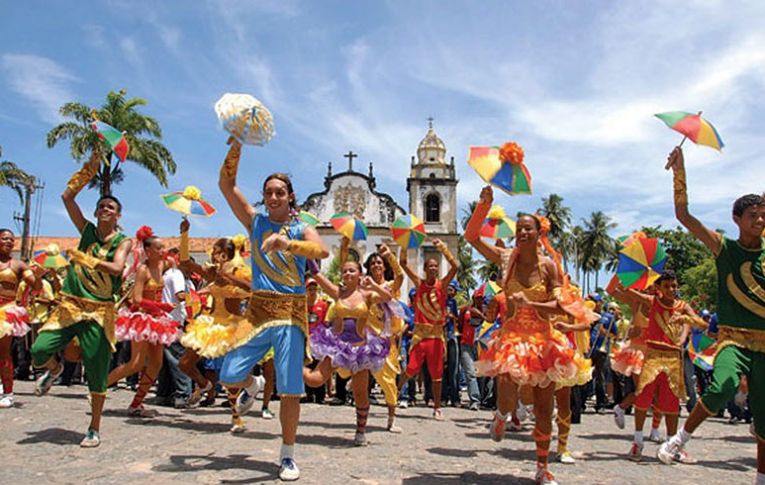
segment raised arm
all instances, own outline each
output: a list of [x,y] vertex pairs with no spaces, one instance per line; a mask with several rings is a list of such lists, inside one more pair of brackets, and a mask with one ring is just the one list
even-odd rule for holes
[[450,268],[446,275],[442,279],[442,285],[447,286],[456,275],[459,269],[459,264],[450,251],[447,245],[442,241],[438,239],[434,239],[434,246],[438,249],[450,265]]
[[82,233],[87,221],[75,199],[78,194],[90,181],[96,174],[100,166],[101,155],[98,150],[93,150],[92,154],[88,162],[83,165],[69,180],[66,188],[62,194],[62,200],[69,216],[79,233]]
[[378,284],[369,276],[364,276],[361,281],[361,285],[362,289],[366,290],[370,297],[373,303],[384,303],[392,299],[391,292],[383,285]]
[[499,266],[501,265],[501,260],[502,248],[486,244],[480,237],[480,231],[484,221],[489,213],[493,200],[493,192],[491,186],[485,186],[481,192],[479,200],[471,216],[465,232],[465,239],[482,255],[488,260]]
[[667,168],[673,169],[673,184],[675,213],[678,220],[682,225],[706,246],[710,249],[715,256],[719,254],[722,242],[722,235],[716,231],[712,230],[708,228],[689,212],[686,182],[686,174],[682,149],[678,146],[673,149],[668,158]]
[[252,221],[256,213],[254,207],[250,205],[246,198],[236,184],[236,179],[241,152],[241,143],[233,137],[229,137],[228,143],[230,147],[220,171],[219,178],[219,187],[234,214],[240,222],[247,230],[248,235],[251,231]]
[[420,279],[418,275],[408,264],[408,259],[407,248],[402,247],[399,254],[400,264],[403,271],[412,282],[415,287],[418,287],[420,284]]
[[617,276],[613,276],[606,289],[607,293],[616,299],[633,307],[637,307],[641,305],[646,307],[650,307],[652,303],[652,297],[650,296],[631,289],[625,289],[619,280]]
[[391,294],[393,298],[398,298],[400,294],[400,290],[403,283],[404,273],[396,257],[387,245],[383,244],[379,249],[379,253],[389,264],[394,275],[394,279],[390,289]]
[[321,273],[315,273],[314,278],[327,295],[334,300],[338,300],[340,297],[340,293],[338,285],[336,285],[325,276]]

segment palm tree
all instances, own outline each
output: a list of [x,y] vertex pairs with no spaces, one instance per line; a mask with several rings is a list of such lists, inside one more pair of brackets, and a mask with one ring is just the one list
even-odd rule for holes
[[8,161],[4,161],[0,163],[0,186],[8,187],[16,192],[19,198],[19,202],[23,204],[24,200],[24,187],[36,185],[37,180],[34,176],[29,174],[12,162]]
[[[160,141],[162,132],[156,119],[136,111],[137,107],[146,105],[147,101],[141,98],[127,98],[125,89],[118,92],[110,91],[106,97],[106,103],[99,109],[93,109],[81,103],[73,102],[64,104],[59,110],[62,116],[72,119],[56,126],[47,135],[47,146],[52,149],[60,140],[69,140],[71,155],[77,162],[87,158],[92,151],[97,148],[103,152],[105,146],[91,127],[94,117],[125,133],[130,148],[127,158],[151,172],[163,187],[167,187],[167,176],[176,173],[176,164],[169,150]],[[101,196],[111,194],[113,184],[122,182],[124,175],[111,150],[104,155],[105,162],[89,187],[99,187]]]
[[563,205],[563,198],[555,193],[551,193],[548,197],[543,197],[542,202],[542,206],[539,210],[539,213],[547,218],[550,222],[550,239],[555,243],[559,243],[562,236],[570,224],[571,220],[571,209]]
[[[582,243],[583,269],[587,272],[595,272],[595,288],[598,287],[598,274],[607,258],[612,254],[615,246],[613,239],[609,236],[608,231],[616,227],[616,223],[612,222],[610,217],[606,215],[601,211],[597,211],[590,214],[590,220],[582,219],[584,226],[584,230],[582,234]],[[587,286],[589,290],[589,280],[586,276]]]
[[[477,262],[473,256],[472,246],[465,240],[463,236],[459,236],[458,243],[458,259],[460,266],[456,278],[463,290],[469,293],[477,284],[474,274],[477,264]],[[460,222],[464,233],[468,223],[478,201],[474,201],[469,203],[467,208],[463,209],[463,213]]]

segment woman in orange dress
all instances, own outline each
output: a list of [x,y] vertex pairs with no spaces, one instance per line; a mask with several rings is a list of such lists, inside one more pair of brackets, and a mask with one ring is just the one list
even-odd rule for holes
[[569,383],[591,371],[584,360],[579,358],[561,333],[553,330],[550,320],[550,315],[564,313],[558,299],[562,278],[554,260],[542,255],[538,246],[542,230],[540,219],[530,215],[521,215],[517,221],[515,249],[505,249],[487,244],[480,239],[479,232],[493,201],[492,188],[487,186],[483,189],[466,231],[465,238],[485,257],[502,268],[502,286],[507,298],[507,309],[501,330],[497,331],[476,365],[479,374],[497,377],[497,409],[490,430],[492,440],[502,441],[507,419],[517,401],[519,386],[528,385],[533,387],[534,410],[536,419],[533,435],[536,443],[537,461],[536,482],[542,484],[555,484],[554,476],[548,469],[548,457],[552,426],[553,399],[557,383]]

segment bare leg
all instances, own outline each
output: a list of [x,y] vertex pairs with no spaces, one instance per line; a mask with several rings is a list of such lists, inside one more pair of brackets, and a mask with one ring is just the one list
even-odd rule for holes
[[551,442],[553,404],[555,386],[551,384],[544,388],[533,387],[535,418],[535,427],[533,433],[536,445],[537,459],[538,468],[547,469],[550,440]]
[[[263,369],[265,380],[265,384],[263,392],[263,398],[262,409],[268,409],[273,393],[274,389],[275,379],[275,375],[274,360],[270,359],[263,365]],[[330,373],[331,375],[331,368]]]
[[91,421],[89,427],[97,432],[101,431],[100,430],[100,424],[105,400],[106,396],[104,393],[91,393]]
[[317,387],[324,384],[332,375],[332,365],[330,357],[325,357],[313,370],[306,368],[303,369],[304,382],[311,387]]
[[356,409],[356,419],[357,423],[355,443],[358,445],[365,445],[366,441],[365,434],[367,421],[370,407],[368,390],[369,382],[369,372],[365,370],[354,374],[352,380],[352,388]]
[[282,429],[282,437],[284,445],[294,445],[296,441],[296,437],[300,414],[300,396],[290,396],[280,395],[280,421]]
[[555,392],[555,399],[558,411],[557,414],[556,421],[558,429],[558,440],[557,451],[559,455],[567,452],[567,444],[571,426],[571,408],[570,403],[571,387],[564,387]]
[[179,368],[196,383],[199,388],[205,388],[209,381],[199,370],[197,367],[198,362],[201,360],[201,356],[193,349],[188,349],[181,357],[179,361]]
[[111,386],[120,380],[130,375],[137,373],[143,369],[145,360],[148,353],[149,342],[131,342],[131,357],[130,361],[117,367],[109,373],[108,380],[108,386]]

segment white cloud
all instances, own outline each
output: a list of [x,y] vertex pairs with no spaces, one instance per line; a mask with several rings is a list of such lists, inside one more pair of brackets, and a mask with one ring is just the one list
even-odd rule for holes
[[121,50],[126,60],[135,68],[140,68],[143,64],[140,49],[134,38],[130,37],[124,37],[120,39],[119,44]]
[[71,90],[71,85],[79,80],[65,68],[49,58],[30,54],[3,54],[1,64],[6,80],[13,90],[31,102],[36,108],[40,116],[45,122],[55,124],[62,120],[58,112],[61,105],[72,100],[74,96]]

